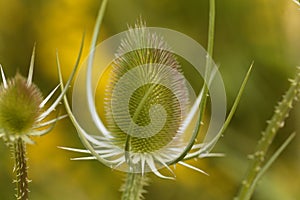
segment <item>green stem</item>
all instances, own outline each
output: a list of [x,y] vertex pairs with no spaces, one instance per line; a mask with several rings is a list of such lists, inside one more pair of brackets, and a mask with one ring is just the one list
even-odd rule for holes
[[199,132],[200,127],[201,125],[201,121],[203,118],[205,112],[208,94],[209,91],[208,86],[210,81],[211,75],[212,62],[214,41],[215,18],[215,0],[209,0],[209,20],[208,35],[207,54],[206,60],[205,77],[205,81],[204,85],[203,98],[201,99],[200,110],[199,122],[197,122],[197,131]]
[[16,182],[16,192],[17,190],[16,196],[17,200],[28,200],[28,194],[29,190],[28,187],[28,183],[30,182],[27,176],[27,168],[28,170],[27,164],[26,151],[26,147],[22,139],[20,138],[14,142],[13,147],[14,158],[15,160],[14,172],[16,175],[15,184]]
[[126,181],[125,182],[121,189],[122,192],[123,190],[122,199],[123,200],[138,200],[142,199],[143,193],[147,192],[142,188],[147,185],[148,180],[147,176],[140,173],[129,173],[131,172],[127,173]]
[[268,123],[268,125],[262,135],[261,139],[259,141],[254,154],[250,156],[251,162],[247,172],[247,175],[242,183],[239,193],[235,199],[238,200],[246,200],[250,199],[255,187],[256,182],[256,178],[259,174],[265,162],[265,156],[271,144],[279,129],[283,127],[285,118],[287,117],[289,112],[292,108],[293,102],[299,97],[300,89],[300,69],[298,68],[295,80],[292,81],[290,87],[284,96],[282,100],[275,109],[275,111],[271,119]]
[[210,0],[209,3],[209,19],[208,36],[208,40],[207,49],[208,55],[206,65],[206,81],[208,80],[207,78],[209,78],[211,72],[210,70],[212,62],[213,53],[214,39],[215,21],[215,0]]
[[168,165],[176,164],[178,162],[184,159],[188,153],[192,148],[195,142],[202,124],[201,122],[204,116],[207,100],[209,90],[208,89],[208,85],[211,74],[212,57],[213,53],[214,39],[215,16],[215,0],[210,0],[209,3],[209,18],[208,37],[207,52],[205,72],[204,83],[203,89],[202,87],[203,92],[202,99],[201,97],[199,108],[199,114],[197,122],[190,141],[191,141],[185,148],[181,155],[177,158],[171,161]]

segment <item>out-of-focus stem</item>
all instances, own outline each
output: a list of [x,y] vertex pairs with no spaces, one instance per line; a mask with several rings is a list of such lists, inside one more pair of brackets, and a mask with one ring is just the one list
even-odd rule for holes
[[282,101],[278,105],[275,109],[275,111],[270,121],[268,121],[268,125],[263,133],[261,138],[259,141],[254,154],[249,157],[252,159],[245,178],[242,183],[240,190],[235,200],[249,200],[254,190],[257,178],[265,162],[265,157],[268,150],[271,144],[279,129],[284,126],[284,121],[288,115],[290,110],[292,109],[293,102],[299,98],[300,92],[300,68],[298,68],[296,74],[296,78],[291,81],[291,86],[283,97]]
[[122,200],[138,200],[142,199],[142,195],[146,192],[144,188],[148,183],[148,181],[147,183],[148,177],[144,174],[138,173],[134,173],[128,172],[127,175],[125,182],[122,188],[121,189],[123,192],[122,196]]
[[13,147],[13,152],[15,161],[14,172],[16,175],[15,184],[16,182],[16,196],[17,200],[28,200],[28,191],[29,193],[28,185],[29,181],[27,172],[28,166],[27,168],[26,148],[26,147],[21,137],[14,142]]

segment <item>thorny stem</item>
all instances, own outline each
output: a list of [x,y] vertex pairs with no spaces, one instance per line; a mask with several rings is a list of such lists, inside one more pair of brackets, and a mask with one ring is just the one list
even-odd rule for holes
[[15,161],[14,172],[16,174],[16,178],[14,182],[16,183],[16,192],[17,190],[16,196],[17,200],[28,200],[28,194],[29,190],[28,188],[28,184],[30,181],[27,176],[27,168],[28,170],[27,164],[26,151],[26,147],[22,139],[18,138],[12,145],[13,152]]
[[123,192],[122,196],[122,200],[138,200],[142,199],[142,195],[147,191],[142,188],[147,185],[148,185],[148,180],[147,176],[140,173],[127,173],[127,176],[124,184],[121,189]]
[[254,190],[255,185],[256,181],[256,178],[259,174],[264,164],[266,154],[278,130],[283,127],[285,118],[287,118],[289,112],[292,108],[293,102],[299,98],[300,94],[300,68],[298,68],[296,74],[296,79],[291,81],[291,86],[283,97],[282,101],[278,105],[275,109],[275,111],[264,132],[262,132],[262,136],[257,146],[254,154],[250,156],[251,162],[247,173],[248,173],[243,182],[237,197],[234,199],[239,200],[249,200]]

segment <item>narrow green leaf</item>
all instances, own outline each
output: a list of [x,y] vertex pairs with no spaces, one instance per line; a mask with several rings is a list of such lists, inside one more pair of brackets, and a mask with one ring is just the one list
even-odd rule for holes
[[257,183],[270,167],[274,162],[286,148],[290,143],[292,140],[296,135],[296,133],[292,133],[285,141],[276,151],[271,157],[264,165],[260,170],[259,172],[250,186],[250,187],[246,194],[246,199],[250,199],[251,196],[254,190]]

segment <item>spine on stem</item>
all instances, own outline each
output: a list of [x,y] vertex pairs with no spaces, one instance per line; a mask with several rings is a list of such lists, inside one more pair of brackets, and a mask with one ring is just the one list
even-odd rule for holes
[[144,175],[140,173],[132,173],[128,172],[127,175],[124,185],[121,188],[122,193],[123,191],[122,200],[139,200],[144,199],[143,196],[144,193],[146,193],[146,191],[143,186],[147,186],[149,178],[144,174]]
[[276,106],[274,113],[272,117],[268,122],[268,126],[266,128],[262,133],[261,139],[259,141],[254,154],[249,156],[251,162],[248,170],[247,175],[243,181],[239,192],[237,197],[235,197],[235,200],[248,200],[251,196],[254,191],[255,186],[258,179],[261,175],[261,171],[267,162],[265,158],[268,150],[273,141],[273,140],[277,133],[279,129],[283,127],[285,120],[288,116],[290,111],[293,107],[294,102],[299,99],[300,95],[300,67],[298,67],[296,72],[296,76],[294,80],[290,80],[291,82],[290,87],[283,97],[282,101],[279,102],[278,106]]

